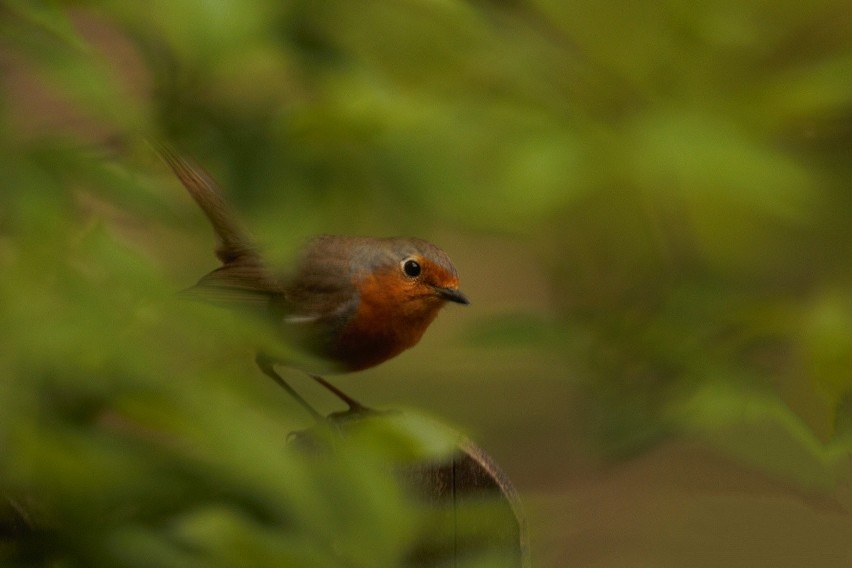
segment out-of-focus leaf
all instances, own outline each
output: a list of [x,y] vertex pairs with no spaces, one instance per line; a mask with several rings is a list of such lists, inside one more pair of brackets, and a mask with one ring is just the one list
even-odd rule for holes
[[747,387],[737,388],[715,384],[699,390],[691,399],[677,410],[676,420],[690,434],[708,442],[740,461],[812,490],[823,491],[829,490],[845,476],[849,463],[849,446],[842,440],[827,444],[821,443],[809,428],[790,412],[776,394],[752,390]]

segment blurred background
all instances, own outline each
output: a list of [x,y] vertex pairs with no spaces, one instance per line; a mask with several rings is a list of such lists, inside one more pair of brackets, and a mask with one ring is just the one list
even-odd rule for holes
[[[316,233],[415,235],[436,242],[452,256],[473,305],[446,308],[417,348],[369,372],[335,378],[335,384],[374,407],[415,409],[465,432],[493,455],[519,489],[528,517],[535,566],[848,566],[852,560],[852,191],[852,3],[846,0],[657,1],[456,0],[352,1],[187,0],[42,2],[3,0],[0,9],[0,487],[7,515],[56,531],[51,550],[0,543],[0,557],[23,566],[53,558],[88,566],[314,565],[391,566],[401,562],[417,526],[400,521],[406,502],[380,465],[386,452],[423,443],[414,433],[364,441],[345,466],[319,468],[280,453],[287,431],[307,425],[310,418],[254,369],[251,352],[259,331],[250,323],[175,299],[175,294],[217,266],[207,222],[156,154],[151,141],[168,141],[213,173],[271,258],[283,265],[303,238]],[[340,409],[326,394],[295,374],[291,381],[324,412]],[[348,480],[346,506],[327,490],[329,477]]]

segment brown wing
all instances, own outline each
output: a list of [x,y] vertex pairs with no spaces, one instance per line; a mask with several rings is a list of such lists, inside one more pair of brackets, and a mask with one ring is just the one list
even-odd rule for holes
[[263,308],[269,306],[274,299],[284,295],[283,289],[278,281],[269,275],[268,270],[264,267],[260,266],[229,264],[217,269],[201,278],[194,286],[186,290],[185,293],[212,303],[229,307],[238,308],[242,306]]
[[288,316],[293,322],[306,321],[315,321],[319,326],[330,329],[344,324],[357,308],[358,298],[350,269],[351,249],[357,244],[358,238],[323,235],[312,239],[304,247],[302,257],[293,275],[286,282],[286,293]]

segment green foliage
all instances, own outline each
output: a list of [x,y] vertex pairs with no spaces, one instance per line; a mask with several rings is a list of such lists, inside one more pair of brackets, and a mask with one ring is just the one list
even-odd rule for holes
[[[696,436],[800,485],[824,489],[839,481],[850,447],[851,251],[852,29],[846,0],[603,2],[410,0],[395,2],[221,0],[36,2],[5,0],[0,5],[0,172],[0,491],[33,506],[42,526],[59,531],[57,555],[77,565],[341,565],[396,565],[416,538],[419,517],[381,464],[444,448],[446,439],[423,425],[361,435],[336,460],[305,457],[285,448],[285,433],[300,423],[296,409],[268,394],[269,385],[248,375],[251,347],[269,340],[257,325],[174,300],[172,295],[204,270],[181,240],[193,218],[145,140],[173,140],[211,169],[266,240],[290,250],[298,236],[322,231],[419,234],[439,225],[504,235],[523,242],[547,278],[546,313],[521,313],[481,321],[474,357],[508,345],[532,345],[561,357],[568,371],[558,381],[579,386],[584,427],[597,451],[611,457],[634,454],[670,434]],[[471,377],[482,389],[493,377]]]
[[775,393],[754,389],[750,392],[745,389],[716,384],[698,390],[693,399],[679,407],[678,411],[682,413],[677,419],[687,431],[726,451],[744,463],[772,471],[781,478],[813,492],[829,492],[848,475],[849,459],[848,440],[837,439],[827,444],[823,443],[799,420],[790,411]]
[[[33,148],[17,153],[14,208],[7,209],[3,226],[16,228],[2,238],[1,322],[4,335],[0,397],[0,481],[3,497],[33,503],[32,520],[49,535],[37,547],[44,560],[54,557],[70,565],[183,566],[187,565],[340,566],[399,565],[417,537],[419,513],[400,489],[387,464],[446,453],[450,439],[417,421],[352,439],[332,456],[310,456],[286,448],[286,435],[296,422],[285,400],[269,396],[272,386],[251,376],[251,349],[262,332],[252,323],[226,318],[178,301],[153,261],[125,244],[68,196],[64,180],[31,174]],[[114,190],[131,191],[127,184]]]

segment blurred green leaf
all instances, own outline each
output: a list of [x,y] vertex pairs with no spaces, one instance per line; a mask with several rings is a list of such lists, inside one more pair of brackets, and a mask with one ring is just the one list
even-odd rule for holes
[[687,432],[704,440],[742,461],[812,491],[829,491],[845,478],[849,464],[850,448],[846,442],[839,440],[833,443],[825,444],[818,440],[803,422],[791,414],[777,395],[745,388],[715,385],[697,391],[694,397],[678,409],[678,420],[685,424]]

